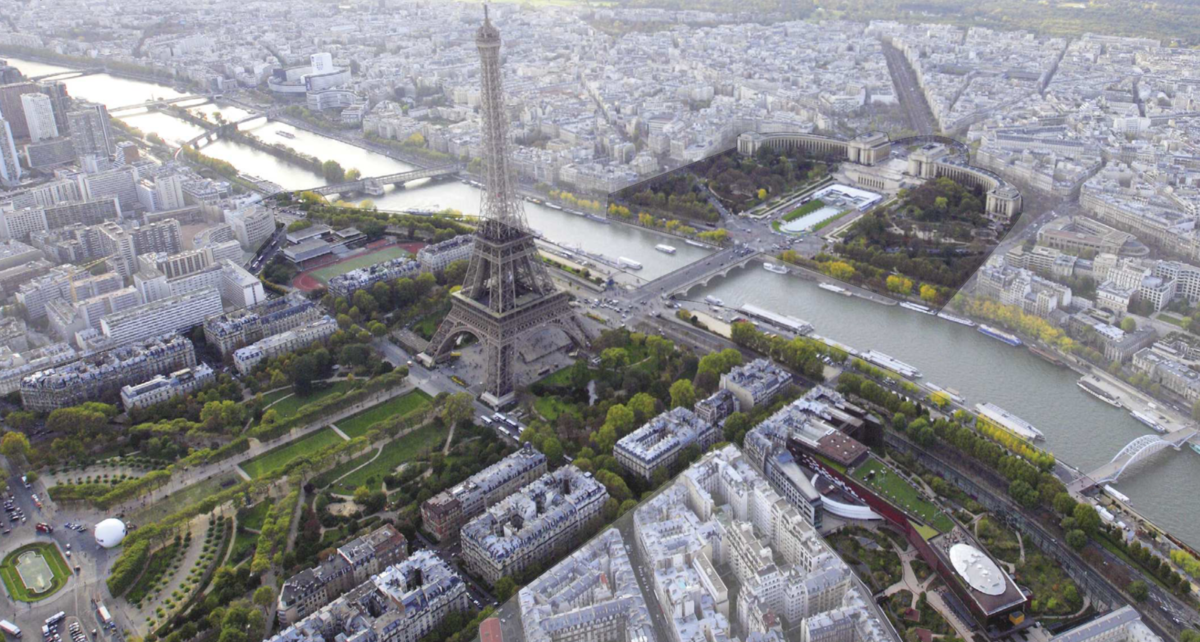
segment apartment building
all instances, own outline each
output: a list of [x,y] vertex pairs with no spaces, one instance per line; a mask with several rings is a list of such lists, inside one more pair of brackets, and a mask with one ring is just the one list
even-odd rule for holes
[[294,351],[324,340],[338,330],[337,322],[331,316],[325,315],[320,318],[281,333],[268,336],[248,346],[236,350],[233,354],[233,364],[242,375],[247,374],[261,361]]
[[266,300],[254,305],[244,306],[231,312],[207,319],[204,324],[204,331],[207,342],[217,348],[223,357],[229,357],[238,349],[272,335],[290,330],[317,319],[322,315],[320,308],[299,293],[290,293],[285,296]]
[[430,633],[450,614],[465,612],[469,607],[469,596],[465,584],[450,565],[428,548],[416,552],[400,563],[388,567],[375,576],[270,638],[267,642],[324,642],[328,640],[351,640],[378,642],[417,642]]
[[619,464],[634,475],[650,480],[659,469],[669,471],[684,449],[694,445],[701,452],[721,439],[721,431],[716,425],[700,418],[690,409],[679,407],[660,414],[618,441],[614,448],[613,454]]
[[522,448],[457,485],[436,495],[422,504],[422,522],[426,529],[440,541],[457,539],[462,525],[512,493],[531,483],[547,471],[547,463],[544,455],[527,443]]
[[439,243],[428,245],[417,252],[417,260],[420,264],[422,271],[436,273],[444,270],[449,264],[459,260],[466,260],[470,257],[473,247],[474,236],[469,234],[463,234]]
[[180,332],[201,324],[207,318],[222,313],[221,293],[215,288],[210,287],[147,303],[102,317],[99,337],[90,337],[80,342],[80,346],[91,345],[105,349],[118,346],[171,332]]
[[24,409],[45,412],[59,408],[78,405],[87,401],[115,398],[123,386],[143,382],[156,375],[196,366],[194,347],[188,339],[175,334],[167,334],[85,358],[68,364],[36,372],[24,378],[19,386]]
[[406,538],[390,524],[385,524],[367,535],[357,538],[338,548],[335,554],[313,568],[305,570],[287,579],[281,588],[277,603],[277,619],[280,626],[285,628],[293,625],[318,609],[334,600],[346,591],[365,582],[372,576],[406,559],[408,555],[408,546]]
[[768,401],[791,382],[791,375],[768,359],[760,359],[737,367],[721,376],[720,387],[731,392],[738,401],[740,410],[745,412]]
[[177,370],[166,375],[160,374],[145,382],[135,385],[127,385],[122,387],[120,396],[123,407],[127,410],[144,408],[171,400],[176,397],[192,393],[215,381],[214,371],[206,364],[200,363],[194,367]]
[[491,507],[462,527],[461,534],[463,558],[471,571],[493,585],[503,576],[517,576],[534,564],[542,562],[570,546],[598,522],[603,505],[608,497],[607,490],[589,474],[569,465],[544,475]]

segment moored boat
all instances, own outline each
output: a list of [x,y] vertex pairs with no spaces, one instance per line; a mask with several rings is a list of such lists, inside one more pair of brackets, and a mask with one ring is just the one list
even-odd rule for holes
[[1123,405],[1119,398],[1104,390],[1092,382],[1085,378],[1081,378],[1077,383],[1078,387],[1100,400],[1116,408],[1123,408]]
[[782,265],[778,265],[771,263],[764,263],[763,267],[768,271],[778,274],[788,274],[788,269]]
[[975,327],[977,324],[973,321],[969,319],[951,314],[944,311],[937,312],[938,317],[948,321],[969,327]]
[[977,329],[980,333],[1015,347],[1022,345],[1022,341],[1016,336],[987,325],[980,325]]
[[931,315],[936,312],[926,306],[906,301],[899,303],[900,307],[901,307],[909,310]]
[[818,287],[824,290],[845,296],[851,296],[850,291],[845,288],[839,287],[839,286],[827,283],[820,283]]

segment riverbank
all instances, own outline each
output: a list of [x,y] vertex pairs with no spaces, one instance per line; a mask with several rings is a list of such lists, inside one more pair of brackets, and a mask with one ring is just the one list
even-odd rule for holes
[[203,90],[192,81],[162,72],[162,74],[142,72],[120,67],[121,63],[99,59],[87,59],[67,56],[51,51],[12,45],[0,45],[0,56],[11,56],[42,64],[60,67],[73,71],[84,71],[90,69],[104,69],[103,73],[121,78],[160,85],[171,89],[181,85],[196,91]]

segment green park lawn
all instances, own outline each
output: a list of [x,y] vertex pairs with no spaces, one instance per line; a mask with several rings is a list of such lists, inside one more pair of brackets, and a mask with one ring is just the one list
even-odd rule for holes
[[443,443],[447,435],[447,429],[437,424],[429,424],[386,444],[377,458],[373,461],[343,478],[335,484],[332,490],[340,493],[351,494],[357,487],[367,484],[369,479],[373,479],[372,489],[377,488],[383,478],[402,464],[416,459],[436,448]]
[[541,383],[547,386],[557,387],[566,386],[570,384],[572,366],[569,365],[550,374],[540,380]]
[[825,206],[824,202],[819,199],[815,199],[783,215],[782,220],[786,222],[790,222],[794,220],[817,210]]
[[[65,586],[71,574],[69,567],[56,545],[46,542],[38,542],[25,545],[10,553],[0,563],[0,575],[10,596],[17,601],[28,602],[35,602],[54,594]],[[16,560],[22,554],[31,550],[39,553],[46,562],[52,574],[51,589],[36,595],[26,587],[16,568]]]
[[286,391],[279,391],[265,397],[269,404],[271,397],[277,395],[278,402],[270,406],[269,410],[274,410],[279,420],[287,419],[297,414],[304,406],[330,396],[336,393],[344,393],[350,390],[354,384],[347,381],[338,381],[330,385],[315,390],[307,396],[292,395],[290,389]]
[[371,266],[378,263],[410,255],[407,251],[400,247],[393,246],[358,256],[343,262],[314,270],[311,274],[325,285],[334,277],[350,272],[357,269]]
[[582,416],[574,404],[568,402],[557,396],[544,396],[537,399],[534,404],[535,411],[549,422],[553,422],[557,420],[559,416],[565,413],[570,413],[575,415],[582,421]]
[[[876,459],[871,459],[852,472],[855,479],[877,491],[891,502],[940,532],[945,533],[953,529],[953,523],[936,505],[925,499],[915,487],[892,471]],[[867,482],[866,477],[871,472],[875,473],[874,477]]]
[[342,441],[342,437],[331,429],[325,428],[267,452],[241,464],[241,468],[252,478],[256,479],[286,466],[296,458],[307,455]]
[[346,419],[338,421],[336,425],[341,431],[351,438],[365,435],[374,424],[394,416],[407,417],[422,411],[431,404],[431,396],[420,390],[413,391],[367,409]]
[[265,521],[266,516],[270,508],[270,503],[266,501],[262,501],[250,507],[242,509],[238,515],[237,522],[239,527],[255,530],[261,529]]

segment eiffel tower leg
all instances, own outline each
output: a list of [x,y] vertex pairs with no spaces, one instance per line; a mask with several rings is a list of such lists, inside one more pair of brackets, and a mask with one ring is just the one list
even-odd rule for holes
[[460,319],[456,309],[452,308],[450,312],[440,325],[427,346],[425,352],[428,357],[435,361],[443,361],[449,353],[452,346],[451,340],[456,336],[465,332],[474,333],[472,329]]
[[487,346],[488,356],[486,385],[484,394],[479,398],[486,404],[494,408],[499,408],[507,405],[515,399],[512,365],[514,350],[513,344],[506,342]]

